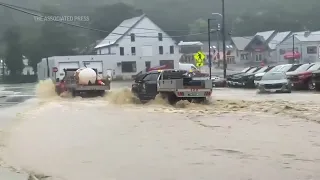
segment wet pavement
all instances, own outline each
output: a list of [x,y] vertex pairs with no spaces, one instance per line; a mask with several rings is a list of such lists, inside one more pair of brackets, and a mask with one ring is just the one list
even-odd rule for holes
[[214,89],[211,102],[207,105],[198,105],[182,102],[173,107],[161,100],[157,99],[145,105],[136,104],[129,90],[123,89],[131,86],[129,82],[114,83],[113,91],[103,98],[82,99],[77,97],[73,99],[56,97],[49,91],[50,84],[43,84],[37,87],[36,98],[29,99],[22,103],[12,107],[0,110],[0,121],[15,122],[3,129],[2,140],[1,157],[3,164],[50,176],[55,180],[85,180],[89,179],[102,180],[114,179],[121,180],[135,179],[144,180],[157,179],[161,180],[178,179],[192,180],[196,179],[213,180],[211,179],[238,180],[267,180],[320,179],[320,130],[319,126],[320,94],[309,92],[295,92],[291,94],[276,94],[260,95],[254,90],[229,89],[221,88]]
[[35,85],[37,84],[18,84],[12,85],[4,84],[0,84],[0,108],[7,107],[23,102],[28,99],[35,97]]

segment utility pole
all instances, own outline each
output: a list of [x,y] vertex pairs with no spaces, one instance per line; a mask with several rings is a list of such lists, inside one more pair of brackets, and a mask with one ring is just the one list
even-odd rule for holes
[[0,60],[0,61],[2,65],[1,69],[2,67],[2,79],[4,82],[5,75],[5,71],[4,60]]
[[295,55],[295,34],[293,34],[292,37],[292,43],[293,41],[292,46],[292,60],[293,58],[292,64],[294,64],[295,58],[294,59]]
[[217,40],[217,50],[218,54],[217,55],[218,67],[220,67],[220,33],[219,35],[220,31],[220,24],[217,24],[217,30],[216,34]]
[[209,76],[211,80],[212,71],[211,73],[211,70],[212,65],[211,58],[211,40],[210,35],[211,31],[210,26],[210,20],[212,19],[208,19],[208,41],[209,53],[209,57],[208,61],[209,65]]
[[223,49],[223,55],[224,71],[224,77],[225,79],[227,75],[226,71],[227,67],[226,56],[226,44],[225,40],[226,42],[225,31],[225,0],[222,0],[222,33]]

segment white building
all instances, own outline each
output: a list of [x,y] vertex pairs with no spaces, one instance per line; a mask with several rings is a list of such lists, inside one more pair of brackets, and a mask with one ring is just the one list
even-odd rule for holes
[[301,63],[305,63],[320,62],[320,31],[309,32],[303,31],[305,32],[295,32],[293,33],[281,43],[277,46],[277,54],[279,61],[279,62],[284,63],[290,62],[292,59],[286,57],[287,54],[293,54],[293,47],[295,52],[298,56],[300,57],[295,59]]
[[109,55],[113,60],[116,59],[117,65],[115,71],[120,74],[126,77],[130,77],[138,72],[147,68],[166,64],[174,68],[178,68],[180,56],[179,50],[175,41],[171,38],[153,22],[149,18],[144,15],[125,20],[116,28],[103,40],[95,47],[98,55]]

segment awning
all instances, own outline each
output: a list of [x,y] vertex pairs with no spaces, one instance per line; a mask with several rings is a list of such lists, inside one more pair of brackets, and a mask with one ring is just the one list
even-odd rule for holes
[[293,52],[295,53],[291,52],[287,52],[284,54],[284,58],[287,59],[300,59],[301,58],[301,54],[298,52]]

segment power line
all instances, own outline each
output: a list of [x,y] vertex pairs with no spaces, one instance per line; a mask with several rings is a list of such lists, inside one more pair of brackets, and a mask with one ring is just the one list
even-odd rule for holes
[[[46,12],[42,12],[37,10],[32,9],[14,5],[6,3],[0,2],[0,5],[8,8],[11,9],[27,14],[41,18],[43,18],[46,16],[38,15],[41,14],[48,15],[57,17],[57,15],[50,13]],[[117,35],[124,35],[126,34],[117,33],[103,30],[99,29],[92,28],[79,25],[70,23],[67,23],[63,21],[56,20],[52,20],[52,21],[57,22],[68,25],[85,29],[90,30],[106,33]],[[140,28],[134,28],[126,26],[117,26],[120,27],[135,29],[153,30],[159,32],[159,30],[158,29]],[[196,33],[194,34],[189,34],[177,36],[165,37],[164,38],[180,37],[189,36],[189,35],[192,36],[198,35],[200,33]],[[165,30],[163,31],[170,32],[186,32],[189,30]],[[146,32],[142,33],[140,34],[145,34]],[[35,13],[39,13],[39,14],[35,14]],[[202,33],[200,34],[204,34],[206,33]],[[30,12],[27,11],[32,11]],[[34,13],[31,12],[36,12]]]

